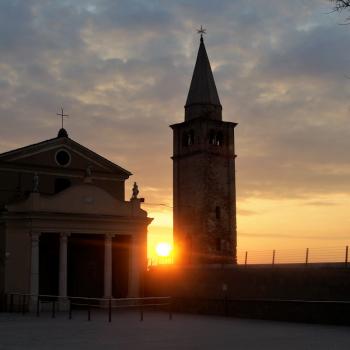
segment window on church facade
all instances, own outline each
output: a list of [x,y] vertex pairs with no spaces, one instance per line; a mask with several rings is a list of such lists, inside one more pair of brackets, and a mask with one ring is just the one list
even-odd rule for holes
[[56,151],[55,159],[57,164],[64,167],[69,165],[71,160],[71,157],[69,153],[65,150],[62,150],[62,149],[57,152]]

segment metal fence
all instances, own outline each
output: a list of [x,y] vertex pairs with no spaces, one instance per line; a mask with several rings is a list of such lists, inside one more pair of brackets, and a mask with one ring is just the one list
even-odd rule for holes
[[243,251],[241,250],[237,252],[237,262],[241,265],[264,264],[268,264],[272,265],[279,264],[306,264],[304,265],[319,263],[344,263],[345,266],[348,266],[349,260],[349,249],[348,245],[343,247],[312,248],[298,249],[287,249],[255,250]]
[[172,317],[172,301],[171,297],[154,297],[132,298],[99,298],[77,297],[65,297],[54,295],[39,295],[20,293],[7,293],[2,296],[0,301],[3,311],[11,313],[15,312],[24,314],[29,313],[35,313],[38,318],[43,311],[50,313],[52,318],[56,317],[57,312],[63,313],[67,314],[68,319],[72,320],[74,313],[78,310],[86,311],[87,320],[91,321],[93,312],[99,310],[105,313],[109,323],[112,322],[113,310],[134,310],[139,312],[140,317],[140,321],[143,321],[146,310],[159,310],[167,312],[171,321]]
[[[319,263],[344,263],[347,267],[349,263],[349,246],[339,246],[335,247],[312,248],[288,249],[252,250],[237,250],[237,263],[240,265],[251,265],[256,264],[262,265],[293,264],[306,264],[304,265]],[[170,265],[174,263],[172,255],[168,257],[153,257],[148,259],[148,267],[163,265]]]

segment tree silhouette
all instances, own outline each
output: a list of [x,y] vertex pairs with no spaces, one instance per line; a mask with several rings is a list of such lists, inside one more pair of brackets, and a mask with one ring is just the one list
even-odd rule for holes
[[333,9],[335,10],[333,11],[337,11],[339,12],[345,9],[350,9],[350,0],[330,0],[334,5]]

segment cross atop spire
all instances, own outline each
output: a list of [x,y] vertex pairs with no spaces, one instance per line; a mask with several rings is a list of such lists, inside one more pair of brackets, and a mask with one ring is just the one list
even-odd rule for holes
[[200,29],[197,30],[197,33],[200,34],[201,41],[203,41],[203,34],[206,34],[206,29],[202,27],[202,24],[200,28]]

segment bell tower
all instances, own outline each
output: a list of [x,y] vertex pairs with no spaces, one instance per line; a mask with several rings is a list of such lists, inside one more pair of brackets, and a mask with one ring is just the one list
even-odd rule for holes
[[174,238],[176,261],[181,264],[236,263],[236,207],[234,130],[236,123],[222,121],[222,109],[202,34],[200,30],[201,35],[199,48],[196,62],[185,107],[185,118],[184,122],[169,126],[173,129],[173,200]]

